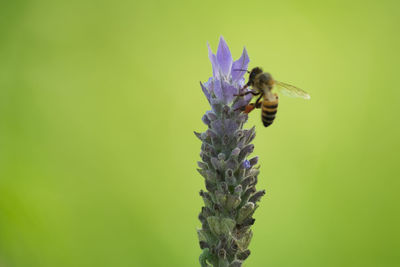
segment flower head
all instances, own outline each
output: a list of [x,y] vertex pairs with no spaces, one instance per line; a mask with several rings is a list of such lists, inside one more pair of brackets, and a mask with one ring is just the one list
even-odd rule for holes
[[237,108],[247,104],[251,98],[251,94],[244,97],[238,98],[234,102],[235,96],[243,86],[245,80],[244,76],[249,62],[249,58],[246,49],[244,48],[241,56],[237,61],[233,61],[230,50],[223,37],[221,36],[216,55],[213,53],[209,45],[208,46],[209,58],[212,64],[213,76],[205,84],[201,84],[204,93],[210,103],[217,101],[218,103],[231,104],[233,101],[236,109]]

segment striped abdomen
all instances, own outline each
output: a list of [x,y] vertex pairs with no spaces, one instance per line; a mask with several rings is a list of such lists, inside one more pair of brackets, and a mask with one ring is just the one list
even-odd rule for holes
[[275,118],[276,112],[277,114],[278,101],[278,97],[276,96],[275,100],[271,101],[265,98],[262,103],[262,121],[265,127],[267,127],[272,124]]

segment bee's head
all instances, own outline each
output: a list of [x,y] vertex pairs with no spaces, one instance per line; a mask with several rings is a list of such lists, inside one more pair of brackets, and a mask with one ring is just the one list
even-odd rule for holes
[[256,75],[261,74],[259,73],[263,73],[263,70],[261,68],[257,67],[254,68],[250,71],[249,78],[247,85],[251,86],[252,84],[253,86],[254,82]]

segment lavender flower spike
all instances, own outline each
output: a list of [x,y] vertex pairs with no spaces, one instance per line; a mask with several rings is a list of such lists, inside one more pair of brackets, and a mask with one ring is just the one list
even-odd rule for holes
[[205,200],[199,216],[202,226],[198,233],[200,247],[203,251],[200,257],[201,267],[241,267],[242,263],[250,254],[248,247],[252,236],[251,226],[255,220],[252,216],[258,206],[257,203],[266,191],[257,191],[255,187],[259,171],[255,165],[258,161],[258,156],[248,160],[248,155],[253,152],[255,146],[249,143],[255,138],[255,128],[242,129],[247,120],[247,115],[239,110],[250,102],[251,94],[244,97],[235,96],[243,86],[245,82],[244,75],[246,71],[239,71],[235,69],[247,69],[249,58],[245,48],[239,60],[233,61],[231,54],[225,40],[221,37],[216,55],[209,49],[209,57],[212,64],[213,76],[205,83],[200,85],[211,106],[211,110],[206,112],[202,120],[209,128],[203,133],[194,133],[202,142],[200,155],[202,161],[198,162],[199,172],[204,178],[207,191],[200,190],[200,196]]

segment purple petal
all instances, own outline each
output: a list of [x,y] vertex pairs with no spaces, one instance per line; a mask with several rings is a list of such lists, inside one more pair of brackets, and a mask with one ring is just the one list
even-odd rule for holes
[[[248,105],[251,100],[253,96],[252,94],[248,94],[242,97],[238,97],[240,98],[233,104],[232,108],[234,109],[238,109],[243,108],[247,105]],[[244,90],[247,91],[249,90]]]
[[207,82],[204,83],[204,86],[207,88],[210,93],[214,90],[212,90],[213,84],[213,77],[210,77]]
[[210,125],[211,122],[206,115],[203,115],[202,119],[203,123],[207,124],[205,125]]
[[245,47],[244,48],[241,57],[233,63],[232,68],[232,79],[233,81],[237,81],[241,80],[246,72],[247,71],[235,71],[235,69],[242,69],[247,70],[247,69],[249,62],[250,61]]
[[243,108],[243,110],[245,106],[248,105],[249,101],[247,101],[243,98],[241,98],[235,102],[232,107],[234,110]]
[[244,98],[244,99],[249,102],[250,101],[252,101],[250,100],[254,97],[253,96],[252,94],[248,94],[242,97]]
[[230,51],[223,37],[221,35],[216,57],[220,71],[221,71],[223,75],[228,76],[230,73],[232,65],[232,61],[233,61]]
[[209,92],[207,88],[200,82],[201,87],[203,91],[203,92],[207,98],[207,99],[210,103],[210,97],[211,97]]
[[225,103],[228,104],[233,100],[234,97],[235,96],[233,95],[238,93],[238,88],[226,82],[222,82],[222,91]]
[[243,167],[247,169],[251,168],[251,165],[249,161],[247,160],[246,159],[243,163]]
[[223,135],[224,133],[222,124],[221,120],[218,120],[211,122],[211,128],[219,135]]
[[210,121],[213,121],[218,119],[217,115],[213,112],[210,110],[211,111],[206,111],[206,114]]
[[218,68],[219,68],[216,55],[213,53],[210,47],[209,43],[207,43],[208,48],[209,58],[212,64],[213,74],[213,75],[215,78],[219,71],[218,70]]
[[238,127],[238,125],[236,121],[228,119],[229,120],[225,120],[224,123],[225,132],[229,134],[234,134],[235,131]]
[[215,80],[213,83],[213,91],[215,95],[219,101],[223,102],[224,96],[223,97],[222,85],[220,80]]
[[218,100],[223,103],[225,104],[229,104],[233,100],[234,96],[234,94],[237,94],[238,90],[236,87],[224,81],[219,80],[215,80],[213,84],[214,85],[213,87],[214,93]]

